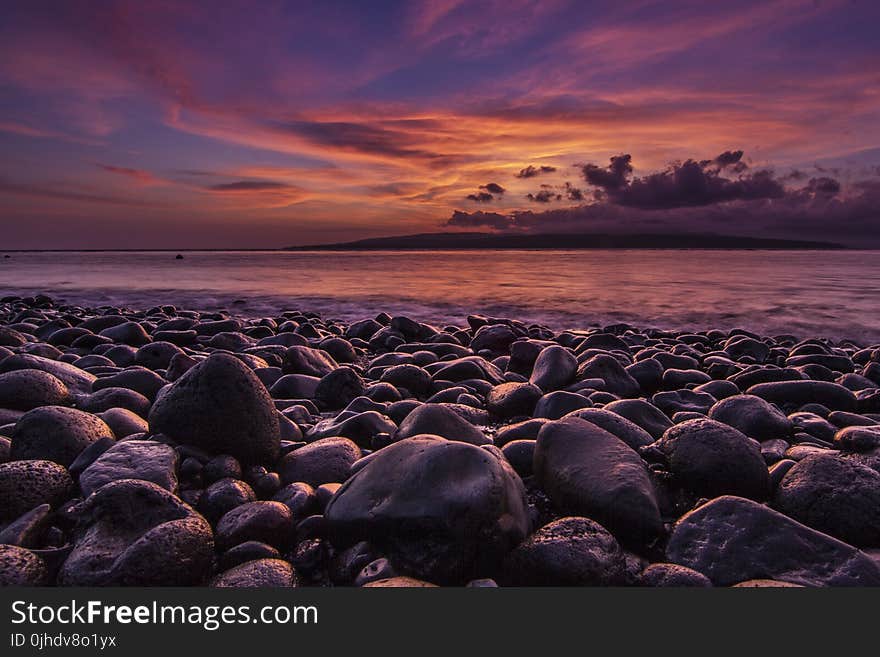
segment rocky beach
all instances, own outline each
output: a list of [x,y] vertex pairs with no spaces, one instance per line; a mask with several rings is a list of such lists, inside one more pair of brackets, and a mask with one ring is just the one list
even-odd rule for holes
[[437,325],[386,312],[354,321],[284,307],[260,317],[176,308],[83,307],[37,295],[0,298],[0,584],[32,586],[191,586],[236,587],[349,586],[739,586],[880,586],[880,344],[738,330],[677,331],[583,322],[564,331],[506,318],[471,315],[457,324]]

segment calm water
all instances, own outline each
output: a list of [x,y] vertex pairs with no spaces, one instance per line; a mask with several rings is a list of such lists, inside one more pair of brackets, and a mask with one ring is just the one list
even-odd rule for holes
[[346,319],[360,319],[383,311],[406,314],[424,321],[462,323],[469,312],[508,316],[557,328],[581,328],[623,321],[645,326],[695,329],[744,327],[763,332],[880,341],[880,253],[869,251],[767,251],[589,250],[585,251],[277,252],[188,252],[182,261],[167,252],[119,252],[12,253],[10,259],[0,259],[0,293],[7,294],[44,292],[71,303],[90,305],[114,304],[137,308],[162,303],[207,310],[230,309],[247,316],[298,308]]

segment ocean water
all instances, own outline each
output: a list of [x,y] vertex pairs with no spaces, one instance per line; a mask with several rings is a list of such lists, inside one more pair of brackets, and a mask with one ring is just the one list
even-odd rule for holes
[[328,317],[356,320],[384,311],[441,324],[460,324],[472,313],[509,317],[562,329],[628,322],[639,326],[691,330],[742,327],[765,334],[792,334],[802,337],[850,338],[863,343],[880,342],[880,251],[645,250],[485,251],[275,252],[186,252],[180,261],[173,252],[17,252],[0,259],[0,291],[3,295],[45,293],[65,302],[87,306],[112,305],[142,308],[162,303],[203,310],[226,309],[242,315],[258,316],[290,309],[314,310]]

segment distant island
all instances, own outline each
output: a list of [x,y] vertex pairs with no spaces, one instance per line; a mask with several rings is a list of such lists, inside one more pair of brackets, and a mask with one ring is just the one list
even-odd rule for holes
[[307,246],[292,246],[282,249],[287,251],[324,250],[403,250],[464,249],[776,249],[780,250],[847,249],[844,245],[828,242],[707,234],[642,234],[626,235],[604,234],[500,234],[477,232],[443,232],[363,239],[355,241]]

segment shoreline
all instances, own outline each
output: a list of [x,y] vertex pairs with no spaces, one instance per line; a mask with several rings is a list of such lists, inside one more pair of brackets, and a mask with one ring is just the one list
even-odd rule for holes
[[[765,336],[741,329],[682,332],[619,325],[558,331],[508,318],[471,315],[462,323],[435,326],[411,317],[381,313],[354,321],[328,320],[307,310],[279,310],[255,318],[164,305],[136,310],[64,306],[43,295],[0,300],[0,552],[0,582],[30,585],[322,586],[527,585],[693,586],[880,585],[880,345]],[[126,549],[140,540],[137,560]]]

